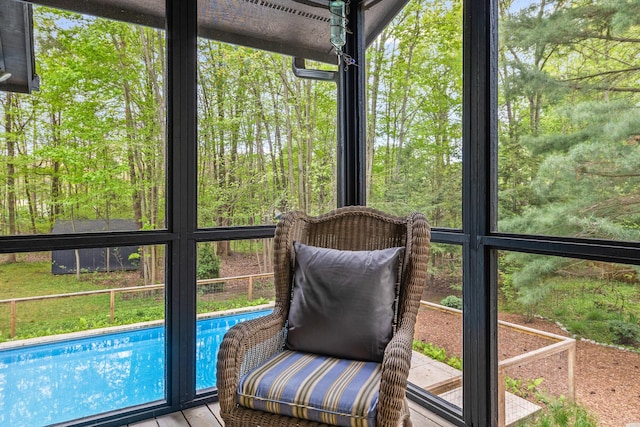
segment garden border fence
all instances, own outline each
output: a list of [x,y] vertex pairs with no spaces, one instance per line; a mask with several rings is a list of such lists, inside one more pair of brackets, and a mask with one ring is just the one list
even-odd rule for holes
[[[15,298],[0,300],[0,304],[10,304],[10,314],[11,318],[10,327],[10,339],[15,337],[17,317],[17,303],[22,302],[30,302],[46,300],[104,294],[110,294],[110,318],[112,323],[115,318],[115,293],[130,293],[164,289],[165,284],[156,284],[154,285],[149,285],[119,288],[114,288],[91,291],[86,291],[61,294],[54,294],[39,296]],[[255,279],[272,277],[274,273],[261,273],[259,274],[245,275],[220,278],[196,280],[196,286],[240,280],[248,280],[248,284],[247,297],[250,302],[253,298],[253,284]]]
[[[526,353],[521,354],[499,362],[498,367],[498,427],[506,426],[506,389],[505,382],[506,372],[509,367],[531,362],[567,351],[567,398],[571,401],[575,401],[575,386],[576,340],[571,338],[499,320],[497,325],[555,341],[551,344]],[[440,394],[444,392],[462,386],[462,374],[434,385],[428,391],[434,394]],[[447,307],[434,303],[422,300],[420,304],[429,308],[446,312],[451,314],[462,315],[462,310]]]

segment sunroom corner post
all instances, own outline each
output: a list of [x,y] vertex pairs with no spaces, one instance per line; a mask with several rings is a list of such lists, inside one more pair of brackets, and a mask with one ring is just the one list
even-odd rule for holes
[[338,207],[353,205],[366,205],[366,78],[365,49],[365,30],[364,13],[361,0],[351,2],[347,12],[348,31],[343,52],[355,61],[355,65],[346,65],[344,60],[340,59],[338,83],[338,150],[337,183]]
[[168,249],[167,266],[171,273],[168,278],[166,311],[167,325],[166,341],[167,399],[172,408],[180,408],[181,403],[193,401],[195,394],[195,341],[196,295],[194,282],[196,266],[196,245],[193,234],[197,226],[196,178],[197,98],[197,0],[166,0],[168,81],[167,86],[167,138],[167,150],[171,153],[167,167],[167,223],[172,239]]
[[463,27],[463,231],[468,238],[463,247],[463,302],[464,306],[463,325],[463,417],[466,425],[481,426],[498,426],[497,317],[497,301],[495,288],[497,273],[496,253],[486,243],[485,237],[495,230],[497,200],[495,187],[497,164],[497,69],[498,24],[496,0],[477,1],[466,0],[464,4]]

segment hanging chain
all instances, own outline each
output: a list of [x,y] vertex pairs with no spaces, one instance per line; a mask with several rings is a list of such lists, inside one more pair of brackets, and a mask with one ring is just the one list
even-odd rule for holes
[[347,71],[349,66],[358,66],[354,58],[353,58],[347,54],[340,52],[339,55],[342,59],[344,61],[345,67],[345,71]]

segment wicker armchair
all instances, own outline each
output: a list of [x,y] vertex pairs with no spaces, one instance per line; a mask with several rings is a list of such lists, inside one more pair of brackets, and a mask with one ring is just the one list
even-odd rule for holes
[[430,236],[430,226],[422,214],[414,213],[403,218],[389,215],[373,209],[364,207],[345,207],[317,217],[311,217],[299,212],[289,212],[282,217],[276,228],[274,246],[274,275],[276,299],[273,313],[264,317],[244,322],[231,328],[224,337],[219,353],[217,367],[218,389],[221,413],[227,427],[270,426],[326,426],[333,425],[248,408],[238,403],[238,387],[241,377],[262,364],[265,360],[283,351],[286,337],[286,324],[290,307],[295,256],[293,245],[294,241],[318,247],[350,251],[370,251],[401,246],[405,248],[400,274],[396,329],[386,347],[380,367],[381,374],[375,420],[375,425],[381,427],[412,426],[405,396],[412,353],[412,344],[417,313],[422,292],[426,283]]

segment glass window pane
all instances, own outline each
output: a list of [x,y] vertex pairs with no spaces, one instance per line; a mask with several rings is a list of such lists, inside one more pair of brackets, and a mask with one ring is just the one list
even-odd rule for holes
[[292,58],[280,55],[200,38],[198,46],[198,226],[204,227],[249,225],[274,223],[279,213],[295,209],[317,214],[336,206],[336,123],[337,111],[335,83],[299,79],[291,71]]
[[498,337],[499,369],[499,385],[504,397],[502,410],[508,424],[535,411],[535,416],[524,425],[548,425],[561,417],[566,425],[627,425],[640,419],[640,408],[631,396],[637,396],[640,360],[640,295],[637,266],[519,253],[499,252],[499,315],[500,321]]
[[538,1],[500,1],[499,93],[499,231],[507,232],[637,241],[640,237],[638,199],[640,184],[638,169],[639,147],[637,123],[639,118],[640,86],[637,76],[637,59],[640,54],[637,25],[628,17],[635,16],[626,3]]
[[166,111],[165,102],[165,33],[161,30],[43,7],[33,6],[36,71],[40,79],[40,89],[29,94],[0,92],[0,213],[0,235],[26,234],[73,233],[95,231],[153,229],[164,229]]
[[197,307],[198,319],[196,332],[197,336],[196,371],[196,390],[216,387],[216,368],[218,350],[224,335],[229,328],[239,322],[266,315],[272,311],[275,294],[272,259],[273,247],[273,239],[208,242],[197,243]]
[[367,50],[368,101],[367,140],[367,182],[368,204],[381,210],[401,215],[417,210],[425,213],[434,227],[461,228],[462,175],[461,156],[462,81],[462,2],[428,1],[413,0],[407,5]]
[[0,424],[40,426],[62,422],[165,399],[164,246],[144,246],[132,248],[87,249],[3,255],[0,270],[0,385],[0,400],[4,403],[0,409]]
[[462,408],[462,252],[459,246],[440,244],[431,244],[427,285],[424,291],[417,320],[414,338],[414,356],[408,380],[428,392],[458,407]]

